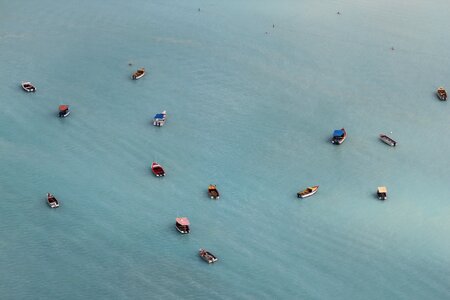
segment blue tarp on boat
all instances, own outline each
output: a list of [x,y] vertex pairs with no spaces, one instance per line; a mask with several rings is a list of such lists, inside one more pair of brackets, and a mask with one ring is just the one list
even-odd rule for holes
[[335,130],[333,134],[334,137],[340,137],[344,135],[344,131],[342,130]]
[[156,114],[154,118],[157,119],[164,119],[165,118],[164,114]]

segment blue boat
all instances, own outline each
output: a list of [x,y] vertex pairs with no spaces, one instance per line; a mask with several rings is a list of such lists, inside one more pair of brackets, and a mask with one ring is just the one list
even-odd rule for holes
[[163,113],[159,113],[154,116],[153,125],[159,127],[163,126],[166,120],[166,111],[161,112]]
[[344,142],[347,136],[347,134],[344,128],[343,128],[339,130],[335,130],[333,133],[333,137],[331,141],[334,144],[340,145],[341,144]]

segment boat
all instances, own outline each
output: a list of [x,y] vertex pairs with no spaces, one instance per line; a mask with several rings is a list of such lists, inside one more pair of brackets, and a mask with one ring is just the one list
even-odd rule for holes
[[133,72],[132,79],[136,80],[142,78],[145,74],[145,70],[144,68],[140,68],[142,69],[138,69],[134,74]]
[[154,116],[153,125],[155,126],[160,127],[164,125],[166,120],[166,111],[162,111],[164,112],[159,113]]
[[380,134],[379,137],[381,140],[382,141],[388,145],[393,146],[391,147],[395,147],[397,142],[391,138],[384,134]]
[[347,134],[344,128],[343,128],[339,130],[335,130],[333,133],[333,137],[331,141],[334,144],[340,145],[341,144],[344,142],[347,136]]
[[61,118],[66,117],[70,114],[70,110],[68,105],[60,105],[59,108],[59,117]]
[[216,256],[213,255],[213,254],[206,250],[202,249],[200,249],[199,252],[200,257],[204,260],[210,264],[216,262],[218,260]]
[[386,200],[387,198],[387,188],[385,187],[378,187],[377,191],[377,195],[379,200]]
[[59,207],[59,203],[57,199],[50,193],[47,193],[47,201],[48,205],[52,208],[57,208]]
[[176,218],[176,228],[180,233],[184,234],[188,234],[190,231],[190,223],[187,217],[178,217],[180,218]]
[[446,91],[443,87],[439,87],[437,90],[437,97],[442,101],[446,101],[447,99],[447,95]]
[[36,88],[30,83],[32,82],[22,82],[21,85],[24,90],[28,92],[35,92],[36,90]]
[[165,176],[165,172],[161,165],[155,162],[153,162],[151,166],[151,169],[153,173],[156,177],[160,177]]
[[297,195],[298,198],[305,198],[314,195],[318,190],[319,186],[318,185],[316,186],[308,187],[302,191],[298,192]]
[[211,199],[219,199],[220,195],[216,187],[216,185],[214,185],[210,184],[208,188],[208,195],[209,195]]

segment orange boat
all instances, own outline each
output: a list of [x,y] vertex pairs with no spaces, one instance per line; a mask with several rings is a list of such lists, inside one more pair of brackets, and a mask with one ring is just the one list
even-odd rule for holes
[[319,186],[311,186],[313,187],[309,187],[304,190],[297,193],[297,197],[300,198],[305,198],[314,195],[318,190]]
[[59,108],[59,117],[64,118],[62,117],[67,117],[70,113],[69,106],[67,105],[60,105]]
[[210,184],[208,188],[208,195],[209,195],[211,199],[219,199],[220,195],[216,187],[216,185],[214,185]]

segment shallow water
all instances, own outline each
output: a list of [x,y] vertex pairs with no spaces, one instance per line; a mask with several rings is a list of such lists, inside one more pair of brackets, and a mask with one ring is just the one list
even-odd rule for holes
[[[450,41],[443,37],[450,22],[446,15],[450,4],[445,1],[352,1],[228,1],[222,4],[205,1],[108,1],[47,1],[3,1],[0,11],[0,187],[0,299],[274,299],[447,299],[450,289],[449,161],[448,103],[439,102],[433,92],[441,84],[450,88]],[[176,216],[188,216],[192,223],[190,235],[182,236],[173,228]],[[344,127],[350,136],[341,147],[328,143],[333,129]],[[202,246],[220,257],[215,265],[204,264],[196,253]],[[319,183],[319,192],[312,198],[297,200],[296,191]],[[151,126],[152,115],[166,109],[169,119],[163,129]],[[156,159],[168,172],[165,178],[153,178],[148,167]],[[51,191],[61,200],[61,207],[53,211],[46,206],[44,196]],[[208,183],[216,183],[222,195],[219,201],[211,201],[206,194]],[[73,113],[66,119],[56,118],[58,104],[70,104]],[[389,198],[386,202],[377,201],[374,194],[378,185],[388,186]],[[19,85],[22,80],[31,80],[39,90],[34,94],[24,94]],[[398,141],[398,147],[390,148],[377,139],[382,131]],[[148,74],[136,82],[129,78],[138,67],[146,67]]]

